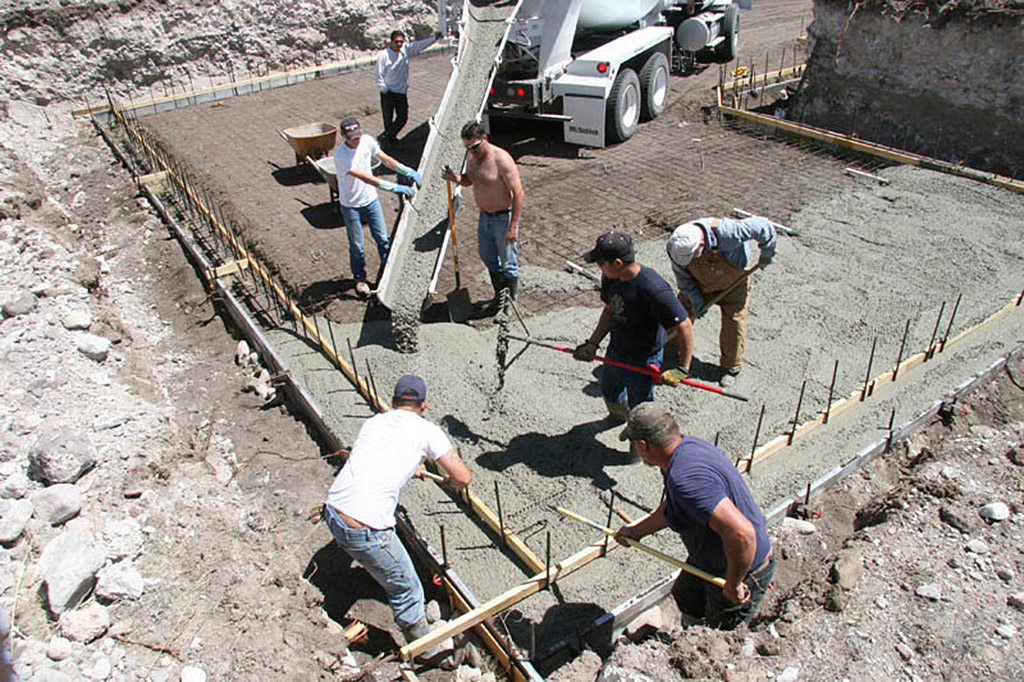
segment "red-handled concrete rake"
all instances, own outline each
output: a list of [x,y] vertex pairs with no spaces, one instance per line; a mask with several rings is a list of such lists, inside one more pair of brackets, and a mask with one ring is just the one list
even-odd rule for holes
[[[635,372],[648,375],[656,383],[662,383],[661,370],[654,365],[643,367],[614,360],[602,356],[594,355],[593,360]],[[743,395],[728,391],[717,386],[690,379],[683,379],[680,383],[696,388],[719,394],[725,397],[747,402],[749,398]],[[542,347],[548,348],[570,354],[574,353],[574,349],[566,346],[539,341],[535,339],[508,334],[507,338]]]

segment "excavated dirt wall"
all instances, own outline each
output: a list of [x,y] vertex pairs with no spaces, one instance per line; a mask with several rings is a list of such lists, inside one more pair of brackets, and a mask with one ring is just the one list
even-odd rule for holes
[[815,3],[815,18],[807,30],[814,42],[798,99],[791,114],[792,119],[948,161],[1012,176],[1020,176],[1024,157],[1024,138],[1019,133],[1024,117],[1024,80],[1018,76],[1024,69],[1024,7],[989,7],[951,3],[941,11],[918,4],[867,2],[855,4],[821,0]]

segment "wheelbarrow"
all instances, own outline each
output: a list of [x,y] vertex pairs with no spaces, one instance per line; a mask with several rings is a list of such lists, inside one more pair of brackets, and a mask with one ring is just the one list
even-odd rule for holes
[[332,204],[336,204],[338,197],[338,183],[334,157],[328,156],[315,160],[307,156],[306,160],[319,174],[328,185],[330,194],[330,200]]
[[294,149],[296,166],[300,165],[306,158],[318,159],[327,155],[334,149],[336,142],[337,126],[323,122],[313,122],[276,131],[280,137],[286,141]]

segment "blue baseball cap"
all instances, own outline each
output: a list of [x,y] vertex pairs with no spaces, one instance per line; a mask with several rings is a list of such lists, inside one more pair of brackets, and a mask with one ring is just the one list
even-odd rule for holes
[[396,399],[425,400],[427,392],[425,382],[419,376],[413,375],[404,375],[396,383],[393,396]]

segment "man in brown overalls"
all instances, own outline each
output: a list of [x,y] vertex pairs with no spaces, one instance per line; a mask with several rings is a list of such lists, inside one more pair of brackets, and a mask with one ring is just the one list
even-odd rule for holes
[[[777,233],[771,223],[763,217],[753,216],[742,220],[723,218],[701,218],[677,227],[668,240],[667,251],[677,283],[679,299],[694,320],[699,319],[706,311],[710,299],[721,308],[722,318],[720,334],[720,382],[723,387],[731,385],[739,373],[743,362],[750,284],[748,267],[751,257],[749,240],[757,241],[760,252],[758,265],[763,268],[774,260]],[[713,299],[724,292],[720,299]]]

